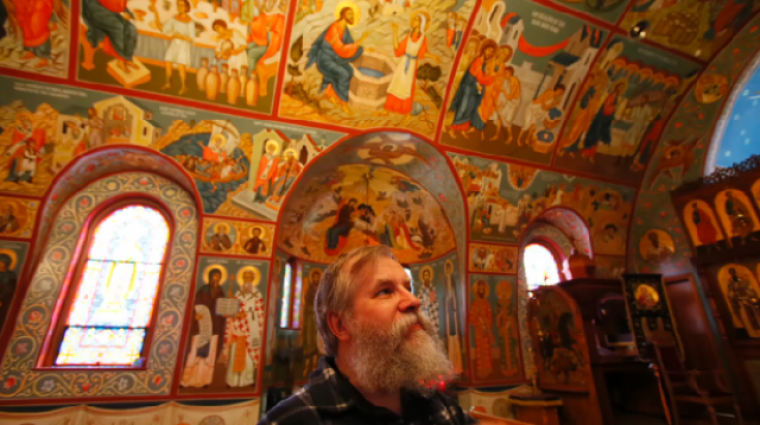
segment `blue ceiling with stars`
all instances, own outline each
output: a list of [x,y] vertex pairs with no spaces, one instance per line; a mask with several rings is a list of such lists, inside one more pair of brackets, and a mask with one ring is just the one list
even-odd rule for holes
[[716,167],[729,167],[736,163],[740,163],[752,155],[760,153],[760,67],[758,67],[744,88],[734,105],[716,157]]

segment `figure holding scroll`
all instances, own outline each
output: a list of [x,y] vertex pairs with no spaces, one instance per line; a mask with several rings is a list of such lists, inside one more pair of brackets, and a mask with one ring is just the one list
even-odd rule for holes
[[221,284],[227,273],[221,265],[214,265],[207,268],[204,272],[206,275],[205,284],[197,291],[195,305],[195,320],[191,321],[190,337],[191,343],[181,381],[182,387],[201,387],[208,386],[213,380],[213,372],[218,353],[217,343],[225,329],[225,317],[216,313],[217,300],[224,299],[224,295]]

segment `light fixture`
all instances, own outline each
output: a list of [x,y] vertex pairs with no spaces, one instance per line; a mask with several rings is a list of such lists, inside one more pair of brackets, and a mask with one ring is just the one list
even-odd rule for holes
[[647,31],[650,25],[648,20],[642,20],[634,25],[629,31],[629,35],[633,38],[643,39],[647,35]]

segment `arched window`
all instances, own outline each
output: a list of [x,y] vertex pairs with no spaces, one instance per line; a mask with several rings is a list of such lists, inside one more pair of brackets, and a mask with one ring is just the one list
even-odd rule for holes
[[550,285],[554,285],[560,281],[557,262],[555,257],[547,247],[539,243],[531,243],[525,248],[523,260],[525,269],[527,282],[529,291],[532,291],[541,286]]
[[283,329],[300,329],[301,325],[300,321],[301,317],[301,304],[303,288],[302,283],[302,265],[294,259],[292,259],[286,263],[284,268],[280,307],[279,327]]
[[115,205],[96,216],[87,235],[87,240],[76,268],[77,284],[67,298],[61,315],[62,319],[56,333],[55,343],[56,352],[52,359],[52,366],[141,366],[149,333],[170,235],[170,226],[159,206],[147,203],[122,203]]
[[[712,141],[705,165],[705,174],[709,174],[720,168],[727,168],[744,161],[753,155],[760,154],[760,120],[756,120],[760,106],[760,65],[754,68],[740,78],[735,84],[732,93],[724,107],[724,111],[718,122],[724,123],[718,125]],[[705,79],[704,90],[696,92],[701,103],[714,103],[726,95],[725,91],[730,86],[725,77],[715,74],[710,74]],[[699,141],[686,140],[695,144]],[[754,64],[758,64],[757,57]]]

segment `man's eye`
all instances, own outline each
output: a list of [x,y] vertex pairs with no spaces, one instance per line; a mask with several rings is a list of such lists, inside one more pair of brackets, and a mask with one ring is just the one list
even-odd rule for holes
[[380,290],[377,295],[388,295],[392,293],[392,290],[388,288],[386,288],[381,290]]

